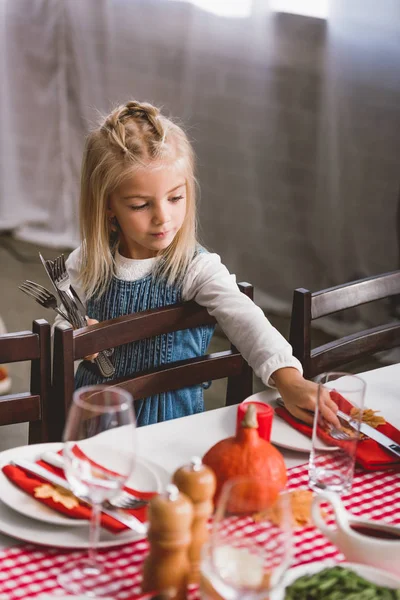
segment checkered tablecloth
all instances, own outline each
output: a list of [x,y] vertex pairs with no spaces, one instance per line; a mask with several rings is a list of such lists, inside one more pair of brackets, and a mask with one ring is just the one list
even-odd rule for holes
[[[56,576],[68,564],[84,556],[86,552],[45,548],[31,545],[25,545],[10,548],[0,552],[0,600],[17,600],[40,597],[48,592],[55,596],[66,594],[57,587]],[[395,524],[400,524],[400,473],[391,472],[360,472],[355,475],[352,493],[342,498],[346,508],[354,514]],[[118,593],[112,595],[115,600],[133,600],[140,592],[141,566],[148,549],[147,541],[142,540],[121,547],[100,551],[108,564],[120,572],[124,583]],[[295,531],[295,553],[293,566],[310,562],[332,558],[341,561],[343,557],[333,545],[314,527],[307,527]],[[288,470],[289,480],[288,485],[289,489],[308,488],[308,463]],[[191,590],[191,600],[198,600],[197,588]]]

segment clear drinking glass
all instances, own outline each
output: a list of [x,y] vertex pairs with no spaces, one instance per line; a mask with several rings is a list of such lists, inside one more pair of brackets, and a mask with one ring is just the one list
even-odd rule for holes
[[[364,380],[355,375],[337,372],[329,372],[321,375],[318,379],[318,397],[313,426],[312,445],[309,462],[309,485],[314,491],[327,490],[342,494],[351,491],[353,479],[360,424],[362,420],[366,384]],[[329,397],[336,405],[340,426],[336,426],[324,418],[324,407]]]
[[229,481],[224,485],[216,511],[209,543],[204,547],[201,565],[201,579],[200,588],[202,600],[267,600],[271,592],[278,587],[290,564],[292,543],[291,512],[288,494],[283,492],[277,498],[268,481],[252,477],[242,477]]
[[115,573],[98,557],[96,549],[99,541],[100,529],[101,503],[107,500],[111,500],[120,492],[133,470],[135,462],[135,433],[136,423],[131,394],[121,388],[108,386],[96,385],[83,387],[74,392],[73,399],[67,418],[63,439],[64,443],[63,454],[65,465],[65,475],[75,495],[90,502],[92,509],[89,536],[89,552],[87,558],[65,570],[58,577],[59,584],[67,591],[77,595],[83,594],[94,597],[109,595],[119,587]]

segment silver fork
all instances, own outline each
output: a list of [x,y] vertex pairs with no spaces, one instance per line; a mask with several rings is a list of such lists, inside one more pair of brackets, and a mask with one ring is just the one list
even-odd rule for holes
[[137,509],[143,507],[147,505],[149,501],[144,499],[139,499],[134,497],[128,492],[123,491],[116,497],[111,500],[103,502],[104,507],[108,507],[126,509]]
[[[69,286],[69,291],[72,295],[74,300],[73,307],[77,321],[81,322],[81,316],[84,320],[84,324],[82,320],[82,325],[77,325],[77,327],[87,325],[86,316],[86,309],[78,294],[70,283],[70,281],[65,262],[65,256],[62,254],[53,261],[46,261],[48,267],[53,277],[53,281],[56,277],[61,282],[65,282],[56,287],[59,294],[63,294],[68,293],[61,290],[63,285]],[[115,349],[111,348],[103,351],[106,356],[109,357],[113,355]]]
[[71,286],[68,272],[67,271],[65,265],[64,255],[60,255],[53,261],[53,274],[54,282],[58,290],[65,293],[68,297],[72,305],[77,312],[82,323],[81,326],[86,326],[86,313],[85,308],[79,299],[79,305],[71,290]]
[[349,440],[351,436],[350,436],[344,432],[337,429],[335,431],[331,430],[326,433],[330,434],[328,435],[334,439],[341,440]]
[[54,310],[56,312],[65,319],[69,321],[67,316],[58,306],[56,297],[48,290],[39,284],[29,280],[27,280],[19,286],[19,289],[29,296],[33,298],[36,302],[45,308]]
[[46,260],[39,251],[39,256],[45,270],[53,287],[59,298],[61,303],[68,313],[68,320],[75,329],[77,329],[83,326],[83,324],[78,314],[77,310],[75,310],[66,293],[61,291],[56,287],[54,279],[54,262],[51,260]]
[[66,267],[64,254],[62,254],[55,259],[56,267],[61,277],[64,276],[69,284],[69,289],[73,296],[78,306],[78,309],[81,315],[86,319],[86,309],[81,300],[78,294],[75,290],[70,284],[68,273]]
[[[52,272],[54,283],[58,290],[66,295],[66,299],[68,303],[69,311],[67,312],[72,312],[78,324],[78,327],[84,327],[87,325],[85,308],[79,298],[76,292],[72,293],[73,288],[70,283],[70,279],[65,264],[64,255],[59,255],[53,263]],[[94,360],[103,377],[109,378],[116,372],[113,364],[109,357],[110,353],[102,350]]]

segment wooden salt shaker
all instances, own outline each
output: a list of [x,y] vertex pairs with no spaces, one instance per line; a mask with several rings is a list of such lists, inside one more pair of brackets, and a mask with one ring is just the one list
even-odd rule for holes
[[200,565],[201,551],[209,536],[207,523],[209,518],[213,511],[213,498],[216,487],[216,478],[214,473],[210,468],[203,464],[199,457],[192,457],[190,464],[184,466],[178,469],[174,474],[172,480],[182,493],[187,495],[193,503],[193,507],[194,513],[192,525],[192,538],[189,550],[190,570],[189,583],[198,583],[200,579]]
[[166,487],[166,492],[152,498],[149,503],[148,510],[148,519],[149,523],[148,538],[150,546],[150,552],[144,562],[143,571],[142,591],[173,589],[175,593],[170,597],[174,600],[186,600],[186,592],[190,567],[188,552],[191,539],[191,527],[193,516],[193,506],[189,498],[174,485],[170,484]]

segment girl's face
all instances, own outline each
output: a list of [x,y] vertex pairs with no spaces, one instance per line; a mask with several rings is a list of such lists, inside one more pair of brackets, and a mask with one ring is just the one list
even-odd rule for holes
[[107,217],[116,217],[120,230],[120,253],[127,258],[144,259],[153,257],[170,245],[183,224],[186,214],[186,180],[181,169],[176,166],[155,168],[141,168],[123,182],[110,197]]

